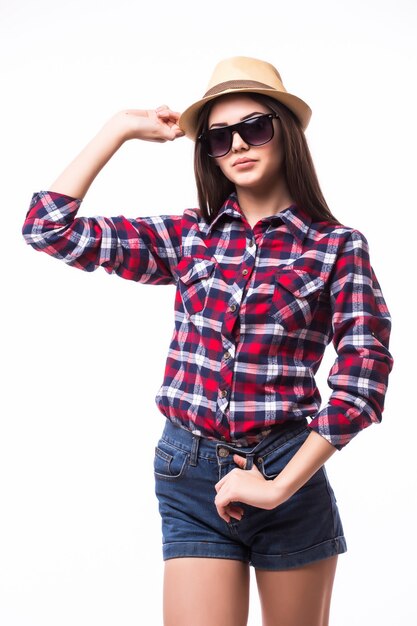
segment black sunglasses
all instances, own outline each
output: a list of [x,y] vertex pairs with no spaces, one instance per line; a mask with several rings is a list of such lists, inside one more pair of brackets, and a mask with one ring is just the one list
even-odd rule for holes
[[233,133],[237,131],[244,142],[252,146],[259,146],[267,143],[272,140],[274,133],[273,119],[280,117],[276,113],[272,113],[250,118],[241,122],[227,126],[208,130],[199,135],[198,140],[202,142],[209,156],[217,158],[225,155],[231,150],[233,139]]

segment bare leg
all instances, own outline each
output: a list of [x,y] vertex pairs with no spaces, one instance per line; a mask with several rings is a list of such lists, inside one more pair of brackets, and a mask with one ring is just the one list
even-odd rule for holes
[[171,558],[165,562],[164,583],[164,626],[246,626],[248,617],[249,597],[249,565],[237,560],[210,558],[193,558]]
[[263,626],[328,626],[331,596],[337,561],[337,556],[321,560],[303,567],[284,571],[274,571],[256,570],[256,576],[263,617]]

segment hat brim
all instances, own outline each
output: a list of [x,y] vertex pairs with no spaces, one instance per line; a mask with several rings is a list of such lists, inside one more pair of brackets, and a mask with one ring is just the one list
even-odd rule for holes
[[229,89],[216,94],[204,97],[183,111],[180,116],[178,124],[185,135],[195,141],[197,132],[197,122],[199,113],[205,104],[210,101],[230,93],[255,93],[269,96],[287,106],[296,116],[299,120],[304,131],[305,130],[311,118],[312,112],[309,106],[301,99],[294,95],[287,92],[281,92],[275,89],[270,89],[254,88],[249,88]]

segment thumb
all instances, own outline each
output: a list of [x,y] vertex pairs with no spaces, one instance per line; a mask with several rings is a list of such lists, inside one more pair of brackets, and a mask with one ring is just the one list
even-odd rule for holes
[[236,453],[233,457],[234,462],[242,469],[245,469],[246,467],[246,459],[241,456],[237,454]]
[[169,140],[173,140],[180,137],[184,136],[184,133],[177,124],[173,124],[166,129],[166,135]]

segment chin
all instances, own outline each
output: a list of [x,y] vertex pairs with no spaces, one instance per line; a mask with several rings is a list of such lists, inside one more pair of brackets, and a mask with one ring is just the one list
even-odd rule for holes
[[243,174],[238,176],[234,176],[230,180],[238,187],[248,187],[257,186],[262,184],[262,177],[257,174],[251,172],[246,174]]

